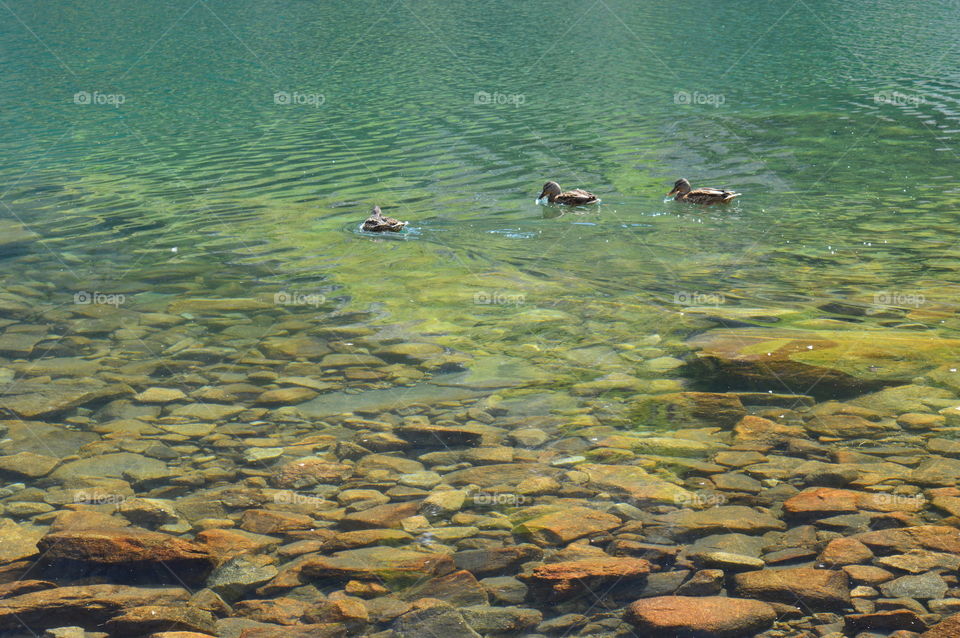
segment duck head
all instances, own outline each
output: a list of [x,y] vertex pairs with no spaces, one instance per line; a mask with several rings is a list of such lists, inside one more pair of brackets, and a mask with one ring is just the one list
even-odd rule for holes
[[557,196],[561,194],[561,187],[557,182],[549,181],[544,185],[540,194],[537,198],[538,202],[546,197],[548,202],[553,202]]
[[691,186],[688,180],[684,178],[681,178],[676,181],[673,188],[667,195],[669,197],[678,194],[685,194],[691,192]]

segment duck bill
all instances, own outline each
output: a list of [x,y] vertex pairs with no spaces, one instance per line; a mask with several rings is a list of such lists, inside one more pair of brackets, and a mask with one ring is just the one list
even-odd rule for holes
[[668,197],[673,196],[678,193],[678,189],[674,188],[674,189],[667,193],[666,196]]
[[546,194],[542,191],[537,197],[535,201],[535,203],[539,204],[544,202],[547,198]]

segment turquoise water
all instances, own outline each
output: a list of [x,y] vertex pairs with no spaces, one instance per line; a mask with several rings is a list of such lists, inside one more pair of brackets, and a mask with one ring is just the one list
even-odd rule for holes
[[[351,285],[351,271],[370,260],[403,263],[414,254],[429,272],[456,270],[467,280],[479,269],[522,270],[536,280],[565,278],[600,295],[630,293],[672,299],[677,292],[738,293],[750,298],[781,293],[819,299],[896,286],[907,294],[952,271],[958,78],[949,44],[957,18],[947,4],[909,15],[896,3],[773,3],[766,6],[584,3],[545,5],[362,3],[340,8],[311,2],[240,4],[207,2],[152,5],[11,2],[1,31],[7,58],[2,130],[4,214],[17,217],[46,239],[38,257],[61,269],[56,254],[64,250],[78,259],[69,268],[80,280],[122,278],[172,258],[234,264],[265,264],[281,279],[299,271]],[[414,242],[385,249],[340,231],[361,220],[374,202],[411,223],[418,239],[442,244],[449,252]],[[605,204],[592,213],[553,218],[532,200],[547,178],[598,192]],[[677,176],[746,193],[731,209],[700,211],[662,201]],[[305,103],[276,104],[277,91]],[[87,92],[92,104],[76,104],[77,92]],[[490,104],[476,102],[480,92],[491,93]],[[413,300],[377,299],[403,306]]]
[[[960,90],[960,14],[951,2],[800,2],[571,0],[328,3],[315,0],[118,2],[4,0],[0,5],[4,89],[0,96],[0,325],[7,336],[40,334],[35,348],[1,343],[0,376],[11,395],[25,377],[82,377],[51,357],[95,361],[102,381],[181,388],[199,403],[250,403],[245,393],[216,395],[207,386],[313,376],[320,396],[300,407],[315,420],[350,410],[370,417],[406,402],[439,405],[440,423],[463,418],[458,401],[498,399],[512,418],[561,413],[565,427],[628,424],[630,392],[739,386],[693,376],[689,336],[717,327],[790,327],[822,336],[868,328],[860,343],[908,332],[937,343],[957,337]],[[316,360],[331,353],[378,353],[386,345],[426,342],[443,346],[445,353],[384,370],[361,363],[344,372],[317,369]],[[225,445],[191,439],[182,461],[194,468],[227,467],[258,479],[265,467]],[[700,208],[665,200],[678,177],[744,193],[729,207]],[[538,205],[533,201],[547,179],[597,193],[603,204],[580,210]],[[306,434],[260,413],[253,445],[287,446]],[[358,231],[374,204],[410,224],[403,234],[373,238]],[[97,406],[50,415],[82,430],[112,418],[169,418],[137,412],[96,413]],[[757,388],[845,399],[845,389],[792,384],[772,372]],[[640,377],[605,394],[581,385],[612,374]],[[957,363],[956,344],[946,341],[925,362],[931,367]],[[544,425],[563,453],[581,451]],[[156,372],[133,364],[161,361]]]

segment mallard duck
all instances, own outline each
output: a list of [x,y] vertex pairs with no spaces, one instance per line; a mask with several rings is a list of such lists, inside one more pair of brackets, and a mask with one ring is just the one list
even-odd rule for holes
[[542,191],[537,198],[537,203],[545,197],[549,203],[557,203],[574,206],[592,204],[600,202],[600,199],[590,192],[580,189],[563,192],[559,184],[553,181],[550,181],[544,184]]
[[689,182],[686,178],[681,178],[675,182],[673,189],[666,196],[671,196],[675,195],[674,200],[706,205],[723,203],[727,203],[742,194],[732,191],[707,187],[692,190]]
[[379,206],[374,206],[371,215],[362,223],[362,230],[369,232],[400,232],[408,223],[389,217],[383,215]]

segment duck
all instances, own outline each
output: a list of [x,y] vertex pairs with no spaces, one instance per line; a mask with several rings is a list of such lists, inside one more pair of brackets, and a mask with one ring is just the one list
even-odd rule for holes
[[692,190],[690,183],[687,179],[681,178],[676,181],[672,190],[666,196],[674,196],[675,201],[681,201],[704,205],[728,203],[742,194],[737,192],[707,187]]
[[554,181],[548,181],[544,185],[540,194],[537,198],[537,203],[546,198],[549,203],[556,203],[575,206],[599,203],[600,199],[592,193],[581,189],[575,189],[567,192],[563,192],[559,184]]
[[390,217],[384,216],[379,206],[374,206],[370,216],[362,223],[362,230],[369,232],[399,232],[406,226],[408,222],[395,219]]

